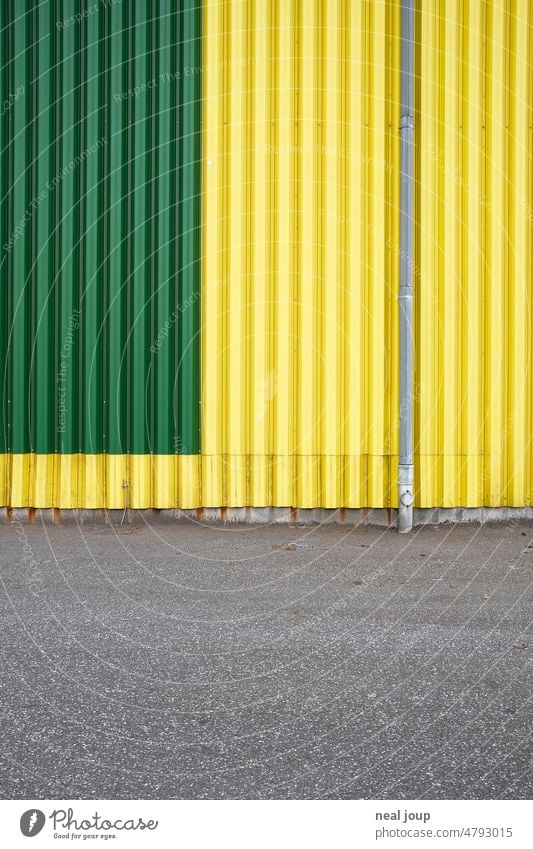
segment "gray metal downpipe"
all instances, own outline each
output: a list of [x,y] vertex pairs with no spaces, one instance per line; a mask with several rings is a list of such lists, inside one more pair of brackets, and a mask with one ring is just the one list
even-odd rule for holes
[[398,529],[401,534],[409,532],[413,525],[414,475],[413,426],[413,266],[414,174],[414,0],[402,0],[401,9],[401,103],[400,140],[400,284],[399,302],[400,388],[399,434],[400,452],[398,471]]

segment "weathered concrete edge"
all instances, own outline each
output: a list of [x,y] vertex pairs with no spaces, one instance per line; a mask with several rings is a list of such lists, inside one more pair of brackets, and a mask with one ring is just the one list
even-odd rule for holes
[[[280,524],[302,525],[321,524],[345,526],[373,526],[391,528],[397,527],[398,509],[341,509],[311,508],[301,509],[275,507],[247,508],[229,508],[206,508],[187,510],[170,509],[120,510],[87,509],[79,510],[71,509],[3,508],[5,523],[102,524],[118,525],[142,522],[149,525],[155,522],[175,523],[184,522],[204,525],[217,524],[246,524],[251,525]],[[447,523],[519,523],[533,520],[533,507],[455,507],[451,508],[414,508],[414,526],[433,525]]]

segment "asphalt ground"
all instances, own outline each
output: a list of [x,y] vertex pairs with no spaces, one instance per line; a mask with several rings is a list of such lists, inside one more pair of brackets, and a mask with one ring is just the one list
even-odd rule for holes
[[393,529],[275,526],[203,526],[135,516],[129,526],[8,524],[0,527],[0,586],[1,716],[0,795],[4,799],[223,798],[532,799],[533,526],[529,525],[426,527],[402,538]]

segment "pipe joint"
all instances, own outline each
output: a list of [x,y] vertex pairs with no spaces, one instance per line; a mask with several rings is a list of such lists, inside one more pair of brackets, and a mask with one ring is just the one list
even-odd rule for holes
[[400,131],[407,130],[414,130],[414,118],[411,114],[401,115],[399,127]]
[[400,533],[407,533],[412,530],[413,522],[414,484],[414,464],[399,464],[398,469],[398,493],[399,497],[398,514],[398,529]]

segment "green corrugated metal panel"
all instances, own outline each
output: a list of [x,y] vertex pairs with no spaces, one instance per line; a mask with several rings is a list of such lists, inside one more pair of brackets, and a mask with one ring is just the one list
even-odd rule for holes
[[201,71],[201,3],[196,0],[181,2],[103,2],[7,0],[0,9],[1,163],[0,167],[1,299],[0,353],[7,364],[2,371],[0,453],[197,453],[199,449],[199,370]]
[[[200,311],[198,281],[200,276],[200,232],[201,204],[195,201],[198,186],[201,181],[201,159],[197,154],[199,143],[197,138],[199,118],[201,110],[201,50],[197,45],[202,43],[198,36],[202,29],[200,10],[194,0],[183,0],[181,17],[183,50],[183,74],[180,79],[179,92],[179,123],[181,130],[183,161],[179,171],[179,220],[178,233],[179,261],[183,271],[183,304],[187,307],[178,314],[178,333],[181,338],[191,340],[189,345],[182,347],[180,354],[180,368],[183,378],[177,392],[183,398],[187,398],[196,385],[200,367]],[[178,428],[183,442],[182,451],[186,454],[193,453],[200,425],[199,405],[195,406],[194,415],[187,415],[183,400],[178,405]]]
[[[46,190],[34,212],[34,254],[33,283],[35,304],[33,342],[31,361],[30,384],[34,387],[32,417],[33,423],[31,443],[39,453],[46,453],[54,444],[54,429],[55,393],[49,383],[48,376],[54,373],[55,364],[53,339],[55,324],[53,291],[55,271],[54,257],[55,193]],[[54,177],[55,161],[55,146],[49,142],[55,138],[55,106],[48,107],[56,101],[55,57],[54,40],[49,36],[55,26],[55,15],[52,3],[38,8],[35,21],[35,45],[34,66],[35,72],[34,99],[37,109],[33,125],[33,140],[35,179],[36,187],[44,187]]]
[[[7,272],[5,252],[3,248],[0,259],[0,455],[7,451],[7,363],[6,359],[8,326],[3,317],[7,315],[8,302],[7,293],[7,286],[2,283]],[[7,90],[8,67],[5,61],[0,61],[0,197],[0,244],[4,246],[7,236],[7,205],[5,201],[7,189],[7,159],[6,154],[7,136],[7,122],[5,114],[8,105],[4,100],[4,95]],[[0,2],[0,56],[5,57],[7,53],[6,9],[4,4]]]

